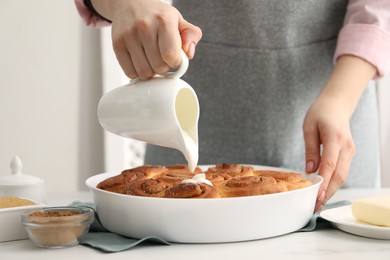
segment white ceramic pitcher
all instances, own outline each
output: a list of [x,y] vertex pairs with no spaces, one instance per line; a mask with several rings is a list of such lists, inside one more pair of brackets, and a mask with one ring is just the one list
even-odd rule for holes
[[197,96],[195,92],[191,86],[180,78],[187,70],[189,62],[186,54],[182,51],[182,61],[180,67],[174,72],[169,72],[163,75],[159,75],[147,80],[131,80],[129,84],[117,88],[110,91],[103,95],[98,106],[98,118],[101,125],[104,129],[112,133],[128,138],[132,138],[152,144],[176,149],[182,152],[189,164],[189,169],[194,169],[198,161],[198,132],[199,104]]

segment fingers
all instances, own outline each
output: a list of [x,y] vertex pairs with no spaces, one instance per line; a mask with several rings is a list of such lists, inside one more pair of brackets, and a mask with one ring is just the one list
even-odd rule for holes
[[181,50],[184,49],[188,57],[193,58],[195,51],[195,46],[201,38],[202,33],[199,28],[184,20],[182,16],[177,9],[167,4],[157,0],[149,1],[136,0],[123,2],[115,11],[112,21],[112,40],[115,54],[116,54],[118,61],[126,75],[132,78],[140,77],[142,79],[146,79],[152,77],[156,74],[162,74],[166,72],[171,68],[178,68],[181,63]]
[[147,57],[143,46],[142,43],[135,40],[129,40],[134,42],[135,43],[131,43],[132,48],[129,49],[130,56],[134,67],[136,71],[138,76],[142,79],[147,79],[152,77],[155,73],[153,70]]
[[319,175],[323,177],[324,180],[320,188],[320,192],[327,189],[330,180],[334,171],[335,171],[338,160],[339,154],[341,147],[335,140],[329,140],[329,141],[323,143],[323,148],[321,160],[319,167]]
[[187,22],[180,16],[178,29],[178,22],[173,19],[169,19],[162,14],[158,18],[158,25],[146,20],[138,20],[135,27],[127,31],[125,35],[122,34],[119,39],[113,40],[114,50],[119,63],[127,76],[131,78],[139,77],[143,79],[149,78],[156,74],[162,74],[166,72],[171,68],[179,68],[181,61],[180,49],[184,49],[190,59],[194,57],[195,51],[195,45],[198,43],[202,36],[201,30],[197,27]]
[[116,59],[117,57],[118,62],[126,76],[132,79],[137,78],[138,76],[138,74],[133,65],[130,55],[127,50],[128,49],[124,49],[119,51],[120,50],[115,51]]
[[317,128],[314,124],[309,126],[305,123],[303,131],[304,133],[305,149],[306,165],[305,169],[306,173],[314,173],[318,168],[320,160],[321,153],[320,148],[320,140],[318,134]]
[[171,68],[176,68],[180,65],[181,59],[180,54],[178,50],[183,49],[186,53],[188,58],[191,59],[195,56],[195,47],[202,37],[202,33],[200,28],[188,22],[180,15],[178,23],[179,27],[178,33],[175,31],[169,30],[170,26],[168,22],[159,32],[159,45],[162,58]]
[[129,52],[127,48],[126,40],[122,37],[118,38],[115,38],[113,34],[112,39],[113,37],[113,49],[117,59],[121,67],[126,75],[130,78],[137,78],[138,74],[134,66]]
[[180,25],[179,29],[181,37],[182,45],[183,50],[185,51],[189,59],[193,58],[195,54],[195,48],[198,42],[201,40],[202,36],[202,32],[200,28],[190,23],[189,23],[181,17],[180,16],[180,20],[179,25]]
[[165,22],[161,16],[160,19],[160,27],[158,33],[158,47],[160,52],[160,56],[163,61],[171,68],[179,68],[181,61],[181,56],[180,52],[181,48],[181,41],[180,34],[178,29],[178,22],[174,20],[165,20]]
[[316,203],[315,210],[316,211],[320,210],[323,206],[334,194],[344,183],[349,171],[351,162],[354,154],[355,149],[353,143],[352,138],[339,138],[338,141],[337,137],[325,141],[323,145],[323,151],[321,161],[319,168],[319,175],[323,177],[323,182],[319,190]]
[[328,186],[331,179],[332,175],[335,171],[338,160],[340,148],[340,145],[336,142],[332,140],[327,141],[329,142],[324,142],[321,160],[319,167],[319,175],[322,176],[323,180],[318,193],[316,204],[316,210],[323,206],[325,202],[325,198]]
[[324,202],[328,201],[336,192],[344,184],[350,169],[351,164],[355,151],[355,147],[353,142],[350,138],[344,145],[340,152],[336,168],[329,182],[325,195]]
[[[157,73],[162,74],[169,70],[169,65],[162,59],[160,51],[158,44],[158,29],[150,22],[142,20],[138,23],[139,33],[138,31],[140,41],[140,45],[141,45],[145,54],[146,61],[151,69],[151,73],[150,77]],[[136,62],[138,61],[133,61]]]

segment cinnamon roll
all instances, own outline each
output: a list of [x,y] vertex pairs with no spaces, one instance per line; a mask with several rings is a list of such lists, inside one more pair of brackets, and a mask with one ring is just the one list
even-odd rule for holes
[[220,198],[220,194],[214,186],[212,186],[205,184],[183,183],[180,184],[167,189],[164,196],[166,198]]
[[187,179],[191,179],[194,175],[202,172],[202,170],[198,167],[195,168],[194,173],[189,170],[187,165],[168,165],[170,166],[166,166],[167,171],[155,176],[155,178],[165,182],[172,185],[179,184],[180,184],[182,180]]
[[171,172],[181,172],[195,174],[201,173],[203,171],[198,167],[197,166],[193,172],[192,173],[189,169],[187,164],[178,164],[174,165],[169,165],[165,167]]
[[301,173],[291,172],[274,171],[270,170],[257,170],[253,172],[255,176],[269,176],[273,177],[277,180],[286,184],[288,190],[294,190],[310,186],[312,185],[312,182],[308,180],[303,179]]
[[121,174],[111,177],[101,182],[97,186],[97,188],[113,192],[120,193],[126,193],[129,185],[133,182],[137,180],[150,178],[167,170],[167,169],[161,166],[152,166],[147,165],[129,169],[127,169],[121,172]]
[[247,176],[251,176],[253,173],[253,167],[249,166],[243,166],[239,164],[217,164],[217,165],[213,167],[209,167],[205,173],[206,174],[206,178],[210,180],[213,183],[217,185],[221,183],[222,182],[237,176],[243,177]]
[[127,187],[127,183],[123,175],[119,175],[115,176],[108,178],[97,185],[97,188],[108,191],[119,193],[123,193],[126,191]]
[[153,197],[163,197],[165,193],[166,189],[172,187],[165,182],[157,179],[140,179],[142,180],[137,180],[130,184],[126,190],[125,194],[130,195],[138,196]]
[[141,166],[130,169],[125,170],[120,174],[122,174],[131,181],[135,179],[146,178],[151,178],[155,177],[155,176],[167,171],[167,168],[162,166],[156,165],[143,165],[145,166]]
[[282,182],[278,182],[275,178],[268,176],[246,176],[244,177],[234,177],[220,184],[218,187],[222,197],[234,197],[249,196],[269,194],[282,192],[287,191],[286,184]]

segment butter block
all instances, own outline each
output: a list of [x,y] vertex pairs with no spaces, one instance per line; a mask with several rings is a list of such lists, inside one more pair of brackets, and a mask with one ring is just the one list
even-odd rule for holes
[[355,218],[359,221],[365,222],[373,225],[380,226],[390,227],[390,193],[389,195],[377,196],[375,197],[359,199],[352,202],[352,213]]

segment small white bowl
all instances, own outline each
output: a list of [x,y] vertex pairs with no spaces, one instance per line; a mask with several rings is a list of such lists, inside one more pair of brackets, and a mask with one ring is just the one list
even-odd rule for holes
[[11,241],[15,240],[28,239],[28,234],[24,229],[21,222],[21,215],[26,211],[34,209],[39,209],[45,207],[46,205],[40,202],[34,201],[35,205],[21,206],[16,207],[0,208],[0,224],[1,228],[0,237],[0,242]]

